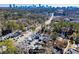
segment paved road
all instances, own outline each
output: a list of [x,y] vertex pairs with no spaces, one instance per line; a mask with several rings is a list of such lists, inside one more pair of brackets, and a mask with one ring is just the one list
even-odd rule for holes
[[77,48],[77,44],[76,46],[74,42],[74,44],[70,44],[69,40],[70,41],[69,39],[68,42],[67,46],[64,50],[63,54],[64,54],[69,50],[67,49],[72,49]]
[[4,40],[8,38],[14,34],[14,33],[19,32],[17,30],[4,36],[0,37],[0,40]]
[[[50,20],[45,21],[45,23],[43,24],[48,25],[49,25],[53,19],[53,12],[51,16],[49,19]],[[42,29],[42,27],[41,29],[42,25],[41,25],[37,26],[37,27],[35,31],[36,32],[37,32]]]
[[52,12],[51,18],[50,16],[50,19],[45,22],[45,25],[49,25],[53,19],[54,17]]
[[[20,37],[17,41],[17,43],[20,42],[24,41],[25,39],[34,33],[39,32],[37,31],[41,30],[42,25],[40,24],[41,25],[37,26],[34,32],[29,31],[28,33],[24,34],[24,36]],[[52,15],[49,19],[50,20],[45,21],[45,25],[46,25],[50,24],[53,19],[53,12]]]

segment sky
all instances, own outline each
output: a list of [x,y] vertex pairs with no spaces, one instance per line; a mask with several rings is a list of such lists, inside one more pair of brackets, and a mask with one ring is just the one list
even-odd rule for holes
[[54,6],[79,6],[79,0],[0,0],[0,7],[6,7],[10,5],[8,4],[22,4],[20,5],[25,4],[50,4],[51,5],[52,4]]
[[[74,7],[79,7],[79,5],[75,5],[75,4],[69,5],[69,4],[43,4],[43,5],[48,5],[53,7],[67,7],[67,6],[74,6]],[[9,7],[10,4],[0,4],[0,7]],[[17,6],[24,6],[24,4],[16,4]],[[25,5],[28,5],[28,4],[25,4]],[[29,4],[30,5],[30,4]]]

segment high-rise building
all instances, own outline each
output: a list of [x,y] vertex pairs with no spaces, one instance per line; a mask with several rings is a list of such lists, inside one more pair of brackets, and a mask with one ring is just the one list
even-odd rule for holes
[[10,3],[9,7],[12,8],[12,5]]
[[15,6],[17,5],[13,4],[13,8],[17,7]]
[[39,4],[39,7],[41,7],[41,4]]

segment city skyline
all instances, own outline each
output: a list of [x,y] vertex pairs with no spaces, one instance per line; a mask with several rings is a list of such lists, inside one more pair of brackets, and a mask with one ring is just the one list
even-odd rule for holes
[[[46,6],[46,5],[54,7],[69,7],[67,6],[79,7],[79,5],[77,4],[69,4],[71,5],[67,4],[55,4],[57,5],[53,4],[40,4],[42,5]],[[38,6],[39,4],[14,4],[17,6],[30,6],[34,5]],[[0,4],[0,7],[9,7],[10,4]],[[11,5],[13,5],[12,3]]]

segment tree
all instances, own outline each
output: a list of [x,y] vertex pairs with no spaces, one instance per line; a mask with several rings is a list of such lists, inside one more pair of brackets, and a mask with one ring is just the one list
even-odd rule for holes
[[15,45],[14,44],[13,39],[6,39],[8,40],[0,41],[0,46],[6,46],[7,48],[7,50],[6,51],[2,51],[2,53],[12,54],[17,52],[17,49]]
[[26,26],[25,28],[24,24],[20,24],[20,31],[21,29],[24,33],[26,30]]
[[8,21],[6,25],[7,29],[16,30],[20,29],[19,28],[19,24],[18,24],[14,21]]

